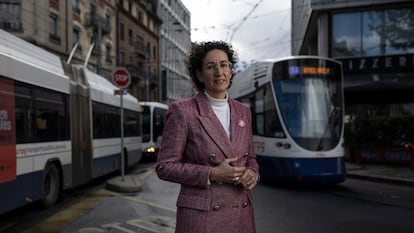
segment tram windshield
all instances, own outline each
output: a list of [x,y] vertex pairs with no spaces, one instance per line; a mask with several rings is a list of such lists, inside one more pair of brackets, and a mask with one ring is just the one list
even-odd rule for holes
[[[276,70],[273,80],[278,107],[286,129],[294,141],[304,148],[314,151],[324,151],[332,149],[338,144],[342,133],[342,121],[343,114],[342,103],[341,78],[335,77],[334,73],[330,75],[310,74],[304,74],[296,73],[287,77],[285,72],[285,78],[275,77],[278,74]],[[342,75],[339,71],[337,75]]]

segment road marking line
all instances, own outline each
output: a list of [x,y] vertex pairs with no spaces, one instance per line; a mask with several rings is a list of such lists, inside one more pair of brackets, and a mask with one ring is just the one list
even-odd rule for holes
[[0,232],[1,232],[10,228],[16,225],[18,223],[16,222],[1,222],[0,225]]
[[176,213],[176,209],[157,204],[153,202],[144,200],[139,198],[124,196],[124,198],[135,202],[158,208],[170,211]]
[[109,197],[111,197],[107,195],[112,193],[107,193],[102,190],[99,190],[91,196],[80,199],[79,201],[72,205],[68,208],[62,211],[58,212],[45,220],[36,225],[31,227],[23,231],[23,233],[28,233],[49,232],[57,232],[62,229],[65,225],[74,221],[80,218],[96,206],[100,202],[104,199]]
[[142,204],[143,204],[154,207],[170,211],[176,213],[176,209],[157,204],[153,202],[142,199],[135,197],[125,196],[121,193],[118,193],[107,190],[104,191],[115,196],[122,197],[129,200]]

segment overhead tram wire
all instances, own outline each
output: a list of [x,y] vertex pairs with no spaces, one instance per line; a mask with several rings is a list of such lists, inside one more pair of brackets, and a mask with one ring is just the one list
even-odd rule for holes
[[232,42],[234,35],[238,30],[241,26],[254,11],[263,1],[264,0],[260,0],[259,2],[255,4],[248,14],[244,17],[243,18],[238,25],[234,28],[232,33],[230,37],[230,42]]

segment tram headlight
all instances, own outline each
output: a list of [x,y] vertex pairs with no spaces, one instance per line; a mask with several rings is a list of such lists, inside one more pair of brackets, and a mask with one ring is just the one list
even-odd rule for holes
[[275,144],[277,148],[282,148],[283,147],[285,149],[290,149],[291,147],[292,146],[288,143],[277,142],[276,144]]
[[155,153],[155,147],[150,147],[146,149],[146,152],[151,153]]

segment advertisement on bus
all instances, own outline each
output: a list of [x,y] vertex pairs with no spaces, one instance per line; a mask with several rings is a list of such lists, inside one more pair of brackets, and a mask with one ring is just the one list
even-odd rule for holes
[[14,90],[13,81],[1,78],[0,79],[0,144],[0,151],[2,152],[0,155],[0,183],[3,183],[17,179],[16,178],[16,146],[15,125],[14,118],[15,120],[14,111]]

